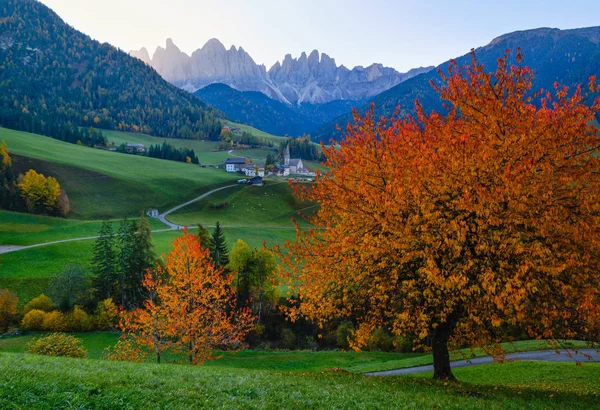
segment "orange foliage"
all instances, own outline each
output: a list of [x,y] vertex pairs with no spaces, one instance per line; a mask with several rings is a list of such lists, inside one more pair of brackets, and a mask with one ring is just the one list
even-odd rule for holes
[[[508,65],[508,50],[495,73],[486,73],[473,57],[472,65],[460,69],[451,64],[443,86],[436,91],[449,103],[447,115],[424,114],[416,102],[417,116],[400,119],[375,119],[373,107],[362,119],[355,113],[356,124],[347,128],[347,137],[338,148],[323,147],[331,173],[319,177],[311,187],[294,186],[298,197],[319,202],[320,210],[310,221],[319,229],[298,230],[297,242],[286,244],[288,252],[281,252],[285,276],[300,302],[289,311],[292,318],[302,315],[323,322],[339,317],[356,319],[355,349],[364,346],[374,329],[384,326],[398,335],[406,335],[421,343],[431,340],[437,378],[451,378],[447,347],[469,345],[490,347],[505,339],[508,327],[524,328],[531,337],[599,340],[598,311],[600,304],[600,143],[592,122],[600,107],[600,99],[586,107],[581,89],[569,90],[557,87],[554,93],[531,94],[533,74],[529,68]],[[591,78],[589,92],[600,90]]]
[[132,336],[136,342],[155,351],[159,359],[162,351],[171,346],[175,352],[186,354],[191,364],[200,364],[213,358],[214,349],[241,349],[244,345],[244,338],[252,327],[253,318],[247,310],[236,310],[234,290],[231,285],[233,279],[232,275],[224,275],[223,270],[214,266],[208,250],[201,247],[198,238],[184,230],[184,234],[174,241],[173,248],[167,257],[165,268],[159,264],[153,272],[147,272],[144,285],[150,295],[143,308],[123,315],[122,328]]

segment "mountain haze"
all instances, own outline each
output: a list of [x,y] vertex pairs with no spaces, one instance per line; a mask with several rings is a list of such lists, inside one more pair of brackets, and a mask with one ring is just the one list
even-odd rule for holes
[[180,50],[169,38],[165,48],[159,46],[151,58],[145,48],[129,53],[150,65],[169,82],[188,91],[193,92],[213,83],[222,83],[241,91],[259,91],[271,98],[289,104],[320,104],[338,100],[361,100],[375,95],[430,68],[418,68],[403,74],[379,64],[374,64],[365,68],[360,66],[349,69],[343,66],[337,66],[334,59],[314,49],[308,56],[303,52],[299,58],[293,58],[290,54],[286,55],[282,62],[278,62],[267,71],[265,66],[257,64],[242,47],[226,49],[218,39],[211,39],[201,48],[195,51],[189,56]]

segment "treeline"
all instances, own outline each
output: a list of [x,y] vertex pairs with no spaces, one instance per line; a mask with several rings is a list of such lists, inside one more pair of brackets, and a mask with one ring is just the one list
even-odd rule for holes
[[35,170],[31,169],[24,174],[16,176],[12,169],[12,161],[7,148],[6,142],[3,139],[0,145],[0,208],[13,211],[60,216],[64,216],[68,214],[70,210],[70,205],[68,197],[65,191],[61,189],[59,182],[53,177],[37,173]]
[[199,164],[199,160],[193,149],[187,148],[178,148],[164,141],[162,145],[152,145],[148,148],[147,152],[147,156],[157,158],[175,161],[192,163],[195,164]]
[[291,158],[300,158],[306,160],[317,161],[321,162],[326,160],[321,149],[318,145],[311,143],[310,135],[306,135],[296,138],[291,138],[287,137],[279,146],[278,155],[282,158],[287,147],[289,147]]
[[140,61],[106,43],[101,44],[64,23],[55,13],[38,1],[30,0],[5,0],[0,7],[0,32],[4,38],[0,53],[0,125],[21,130],[40,133],[70,142],[80,142],[90,145],[84,134],[89,127],[146,133],[162,137],[196,139],[219,139],[222,113],[203,103],[197,98],[163,80],[155,71]]
[[136,150],[128,150],[126,143],[120,144],[115,151],[122,153],[137,155],[167,160],[197,164],[199,164],[199,160],[193,149],[187,148],[178,148],[164,141],[163,144],[150,145],[147,150],[143,152],[139,152]]
[[218,147],[219,150],[223,150],[235,148],[250,148],[269,147],[273,147],[273,143],[270,141],[256,136],[248,132],[244,131],[240,133],[235,133],[225,127],[221,132],[219,139],[220,143]]
[[54,139],[74,144],[86,145],[91,147],[98,146],[107,146],[108,141],[101,131],[92,127],[80,127],[72,125],[71,123],[63,124],[49,120],[44,120],[30,114],[10,112],[4,107],[0,107],[0,125],[7,128],[47,136]]

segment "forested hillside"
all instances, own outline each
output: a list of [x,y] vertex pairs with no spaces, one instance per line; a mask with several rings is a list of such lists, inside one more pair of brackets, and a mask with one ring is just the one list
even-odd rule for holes
[[[502,57],[507,49],[514,51],[519,47],[523,55],[522,65],[532,67],[535,77],[532,90],[546,89],[551,90],[557,81],[560,85],[573,87],[579,84],[586,86],[590,76],[600,74],[600,26],[570,30],[564,30],[545,28],[509,33],[496,38],[487,45],[474,50],[476,58],[490,72],[496,70],[498,58]],[[434,110],[439,112],[443,110],[442,101],[430,84],[432,80],[438,83],[441,81],[437,70],[432,70],[404,82],[376,96],[358,110],[363,113],[373,102],[377,115],[391,116],[399,105],[401,107],[400,115],[412,112],[416,98],[427,112]],[[340,134],[334,125],[339,124],[343,130],[348,122],[352,120],[352,115],[348,113],[323,126],[312,135],[316,139],[328,140],[332,137],[340,138]],[[459,67],[471,63],[471,55],[467,54],[456,59]],[[445,62],[438,67],[446,72],[449,62]],[[513,54],[512,63],[516,63]]]
[[363,101],[337,100],[322,104],[305,103],[297,105],[289,105],[275,100],[258,91],[242,91],[236,90],[224,84],[217,83],[208,86],[193,93],[207,103],[222,111],[232,120],[252,126],[273,134],[280,135],[300,136],[306,133],[310,133],[319,126],[330,121],[351,110],[353,106],[361,106]]
[[219,118],[223,114],[203,103],[195,97],[167,83],[152,69],[139,60],[106,43],[102,44],[68,25],[50,9],[36,0],[0,0],[0,126],[48,135],[58,139],[71,140],[66,134],[78,132],[80,126],[143,132],[161,137],[184,138],[217,138],[221,130]]

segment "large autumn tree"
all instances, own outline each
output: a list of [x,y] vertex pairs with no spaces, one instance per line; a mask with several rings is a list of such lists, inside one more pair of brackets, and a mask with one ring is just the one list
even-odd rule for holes
[[245,337],[252,327],[253,318],[248,309],[237,309],[235,305],[236,297],[232,284],[233,276],[224,274],[222,269],[215,266],[208,249],[202,247],[198,237],[184,230],[183,235],[174,240],[172,249],[167,257],[164,267],[160,264],[146,275],[144,285],[149,295],[142,308],[123,314],[122,327],[139,344],[150,348],[157,353],[158,361],[162,352],[169,347],[176,352],[185,354],[191,364],[198,364],[214,358],[213,354],[214,350],[237,349],[243,348]]
[[376,119],[372,110],[347,128],[347,136],[338,148],[323,147],[330,171],[309,187],[296,186],[295,191],[302,199],[317,201],[321,207],[311,221],[316,228],[298,232],[298,241],[287,244],[288,252],[282,252],[285,273],[300,302],[290,312],[293,318],[301,315],[323,322],[336,318],[352,318],[358,325],[353,342],[355,348],[363,347],[373,330],[384,327],[396,334],[408,336],[420,343],[430,342],[434,358],[434,378],[452,379],[448,348],[468,346],[493,347],[505,339],[509,329],[520,329],[539,339],[575,338],[598,342],[599,338],[597,307],[600,303],[600,145],[596,129],[591,124],[600,107],[598,98],[590,108],[583,103],[585,96],[598,91],[592,77],[586,91],[557,88],[554,92],[532,92],[533,73],[528,67],[509,65],[509,51],[494,73],[487,73],[474,57],[471,65],[461,68],[451,63],[448,76],[439,71],[444,84],[436,89],[450,111],[445,115],[423,113],[417,101],[415,117]]

